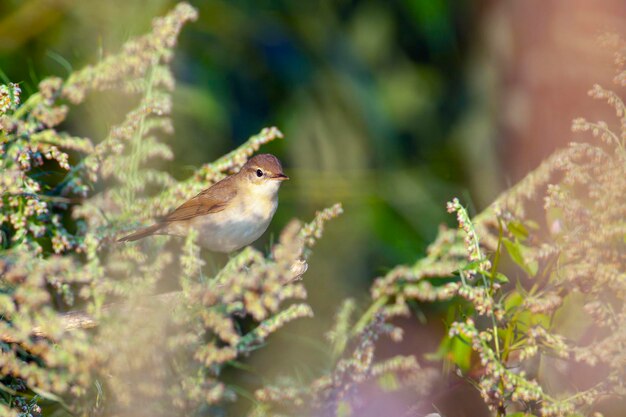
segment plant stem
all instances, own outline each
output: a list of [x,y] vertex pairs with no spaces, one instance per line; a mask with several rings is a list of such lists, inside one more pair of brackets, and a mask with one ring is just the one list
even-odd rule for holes
[[384,295],[376,300],[368,309],[359,320],[355,325],[352,334],[355,335],[361,332],[367,325],[371,320],[374,315],[387,303],[389,299],[389,295]]

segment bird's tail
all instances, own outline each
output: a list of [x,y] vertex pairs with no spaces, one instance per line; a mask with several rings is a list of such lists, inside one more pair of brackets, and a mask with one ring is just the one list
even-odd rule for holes
[[157,223],[157,224],[138,230],[133,233],[118,239],[118,242],[126,242],[135,241],[154,234],[157,231],[165,225]]

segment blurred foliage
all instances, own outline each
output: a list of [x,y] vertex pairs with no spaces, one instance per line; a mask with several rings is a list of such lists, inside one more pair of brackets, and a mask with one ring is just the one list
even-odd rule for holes
[[[0,207],[2,234],[0,335],[1,347],[0,413],[8,415],[35,413],[74,415],[213,415],[224,411],[224,402],[235,400],[237,391],[220,380],[224,369],[261,348],[268,337],[293,320],[313,316],[312,308],[302,301],[308,296],[301,280],[311,248],[321,236],[324,223],[343,212],[339,204],[317,213],[313,222],[301,226],[297,221],[290,222],[267,254],[250,247],[235,255],[213,278],[204,275],[202,255],[192,232],[182,247],[166,247],[164,239],[152,239],[139,245],[118,245],[114,240],[126,228],[167,211],[229,173],[236,172],[261,145],[283,136],[276,128],[264,129],[237,149],[195,171],[191,178],[178,182],[162,170],[149,166],[155,160],[172,158],[171,150],[160,138],[172,131],[169,117],[174,80],[169,65],[181,26],[197,17],[196,10],[183,2],[167,15],[153,21],[153,32],[126,41],[119,53],[106,56],[98,63],[73,72],[64,80],[57,77],[44,78],[24,103],[20,102],[21,89],[16,83],[0,86],[1,168],[2,199]],[[61,126],[73,109],[97,91],[126,94],[135,104],[101,139],[70,136]],[[415,369],[414,359],[406,358],[407,365],[378,365],[373,356],[374,340],[391,326],[368,328],[361,337],[364,351],[343,366],[367,368],[379,366],[378,375]],[[177,290],[166,294],[158,291],[165,280]]]
[[[432,358],[448,362],[476,385],[489,409],[497,416],[520,415],[552,416],[601,415],[598,410],[610,403],[617,410],[626,398],[625,352],[626,288],[626,197],[622,191],[626,188],[626,108],[619,93],[626,85],[626,43],[614,35],[603,39],[615,52],[617,92],[595,84],[588,94],[594,98],[605,101],[614,109],[618,122],[614,129],[605,121],[590,122],[583,118],[573,120],[573,132],[590,132],[600,143],[574,143],[550,156],[535,170],[496,199],[490,207],[472,219],[457,198],[447,204],[448,212],[456,214],[459,230],[442,229],[426,256],[411,266],[399,266],[375,281],[372,291],[373,307],[368,313],[391,317],[411,314],[409,301],[434,302],[455,301],[454,313],[448,323],[449,332]],[[513,280],[501,272],[501,258],[506,254],[519,267]]]
[[[182,32],[172,65],[177,87],[172,93],[172,121],[176,139],[169,142],[174,157],[168,162],[152,161],[149,166],[163,168],[177,180],[188,178],[197,167],[228,152],[267,125],[279,125],[287,140],[269,144],[265,149],[279,156],[293,181],[281,189],[280,206],[269,232],[256,246],[266,248],[291,217],[308,218],[319,208],[341,201],[349,216],[342,216],[317,248],[320,260],[307,271],[315,285],[309,286],[309,299],[318,319],[293,326],[289,336],[275,338],[275,350],[259,352],[251,365],[262,374],[278,375],[284,371],[281,363],[299,364],[299,372],[311,376],[309,368],[328,367],[330,359],[317,342],[331,325],[336,309],[345,296],[365,300],[371,280],[390,266],[413,261],[436,235],[439,222],[451,222],[440,208],[454,195],[468,196],[467,187],[474,172],[464,157],[458,133],[474,105],[466,80],[467,55],[476,29],[478,9],[469,1],[266,1],[258,2],[210,0],[190,3],[199,10],[199,20]],[[54,75],[64,78],[73,70],[95,62],[117,51],[130,37],[144,32],[153,16],[164,13],[175,2],[166,0],[89,2],[66,0],[0,1],[0,67],[9,80],[19,81],[25,96],[35,91],[43,76]],[[75,136],[101,138],[131,110],[132,103],[120,94],[90,94],[82,105],[72,109],[62,127]],[[494,196],[498,191],[483,180],[480,187],[481,195]],[[483,132],[464,126],[472,139]],[[481,146],[483,157],[495,148]],[[240,371],[232,376],[238,384],[242,381]],[[293,350],[292,341],[298,339],[300,348]],[[215,273],[212,261],[205,267]],[[489,203],[484,197],[477,205]]]
[[[468,82],[468,55],[478,22],[479,4],[465,1],[424,0],[376,1],[196,1],[200,18],[177,38],[181,23],[198,16],[186,5],[153,24],[154,33],[141,37],[155,15],[164,15],[175,3],[167,0],[91,2],[68,0],[8,0],[0,3],[2,172],[0,289],[2,369],[0,405],[27,413],[90,415],[352,415],[425,415],[459,382],[475,386],[490,409],[498,415],[586,415],[616,406],[606,398],[623,398],[624,200],[624,108],[619,94],[595,86],[592,95],[610,102],[620,119],[620,129],[579,119],[573,127],[603,139],[604,145],[576,145],[552,155],[535,171],[496,199],[500,178],[494,173],[489,111]],[[161,237],[123,247],[112,245],[117,234],[163,214],[204,187],[237,170],[260,145],[281,157],[292,180],[281,192],[280,209],[265,239],[228,260],[201,253],[191,235],[182,246]],[[325,234],[303,283],[300,279],[324,221],[338,215],[342,207],[333,205],[304,227],[287,219],[307,216],[340,200],[346,212]],[[87,315],[94,332],[68,326],[68,310]],[[460,231],[437,225],[451,222],[442,207],[454,194],[462,197],[448,205],[461,225]],[[461,415],[472,394],[462,394],[445,415]],[[623,68],[615,81],[623,86]]]
[[[360,230],[346,246],[354,244],[371,254],[372,264],[389,265],[408,260],[434,236],[437,223],[444,218],[438,209],[453,193],[453,183],[464,183],[459,151],[449,143],[456,121],[467,105],[463,74],[465,44],[472,19],[470,6],[464,2],[425,1],[379,2],[271,1],[259,3],[214,1],[197,3],[201,19],[183,34],[174,69],[179,84],[172,98],[177,139],[172,145],[176,161],[169,169],[177,179],[190,175],[190,168],[220,156],[269,123],[281,126],[289,141],[271,149],[299,171],[283,199],[283,221],[294,214],[339,200],[362,214],[344,227],[349,230]],[[26,93],[34,90],[41,79],[36,73],[66,76],[68,69],[93,62],[117,48],[131,34],[141,32],[156,11],[167,7],[167,1],[129,2],[116,1],[101,3],[64,1],[54,2],[55,14],[30,2],[4,3],[5,49],[0,56],[0,66],[10,79],[19,80]],[[96,136],[128,109],[118,100],[95,98],[68,120],[69,127],[78,134]],[[27,33],[14,34],[10,26],[33,22],[44,21]],[[406,189],[419,189],[420,193],[406,193]],[[17,53],[28,60],[15,58]]]

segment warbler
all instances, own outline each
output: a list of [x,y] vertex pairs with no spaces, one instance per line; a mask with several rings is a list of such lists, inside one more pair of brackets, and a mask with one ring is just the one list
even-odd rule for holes
[[184,203],[155,224],[135,232],[118,240],[122,242],[134,241],[152,235],[160,235],[187,236],[191,229],[197,230],[198,244],[211,251],[228,253],[239,249],[257,240],[267,229],[276,211],[278,204],[278,191],[283,181],[290,179],[284,173],[280,161],[272,154],[259,154],[248,160],[239,172],[221,180]]

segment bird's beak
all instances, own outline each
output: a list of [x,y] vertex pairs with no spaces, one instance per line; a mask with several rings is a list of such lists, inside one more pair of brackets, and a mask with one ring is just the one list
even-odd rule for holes
[[280,173],[270,177],[275,180],[282,181],[289,180],[289,177],[287,176],[283,173]]

